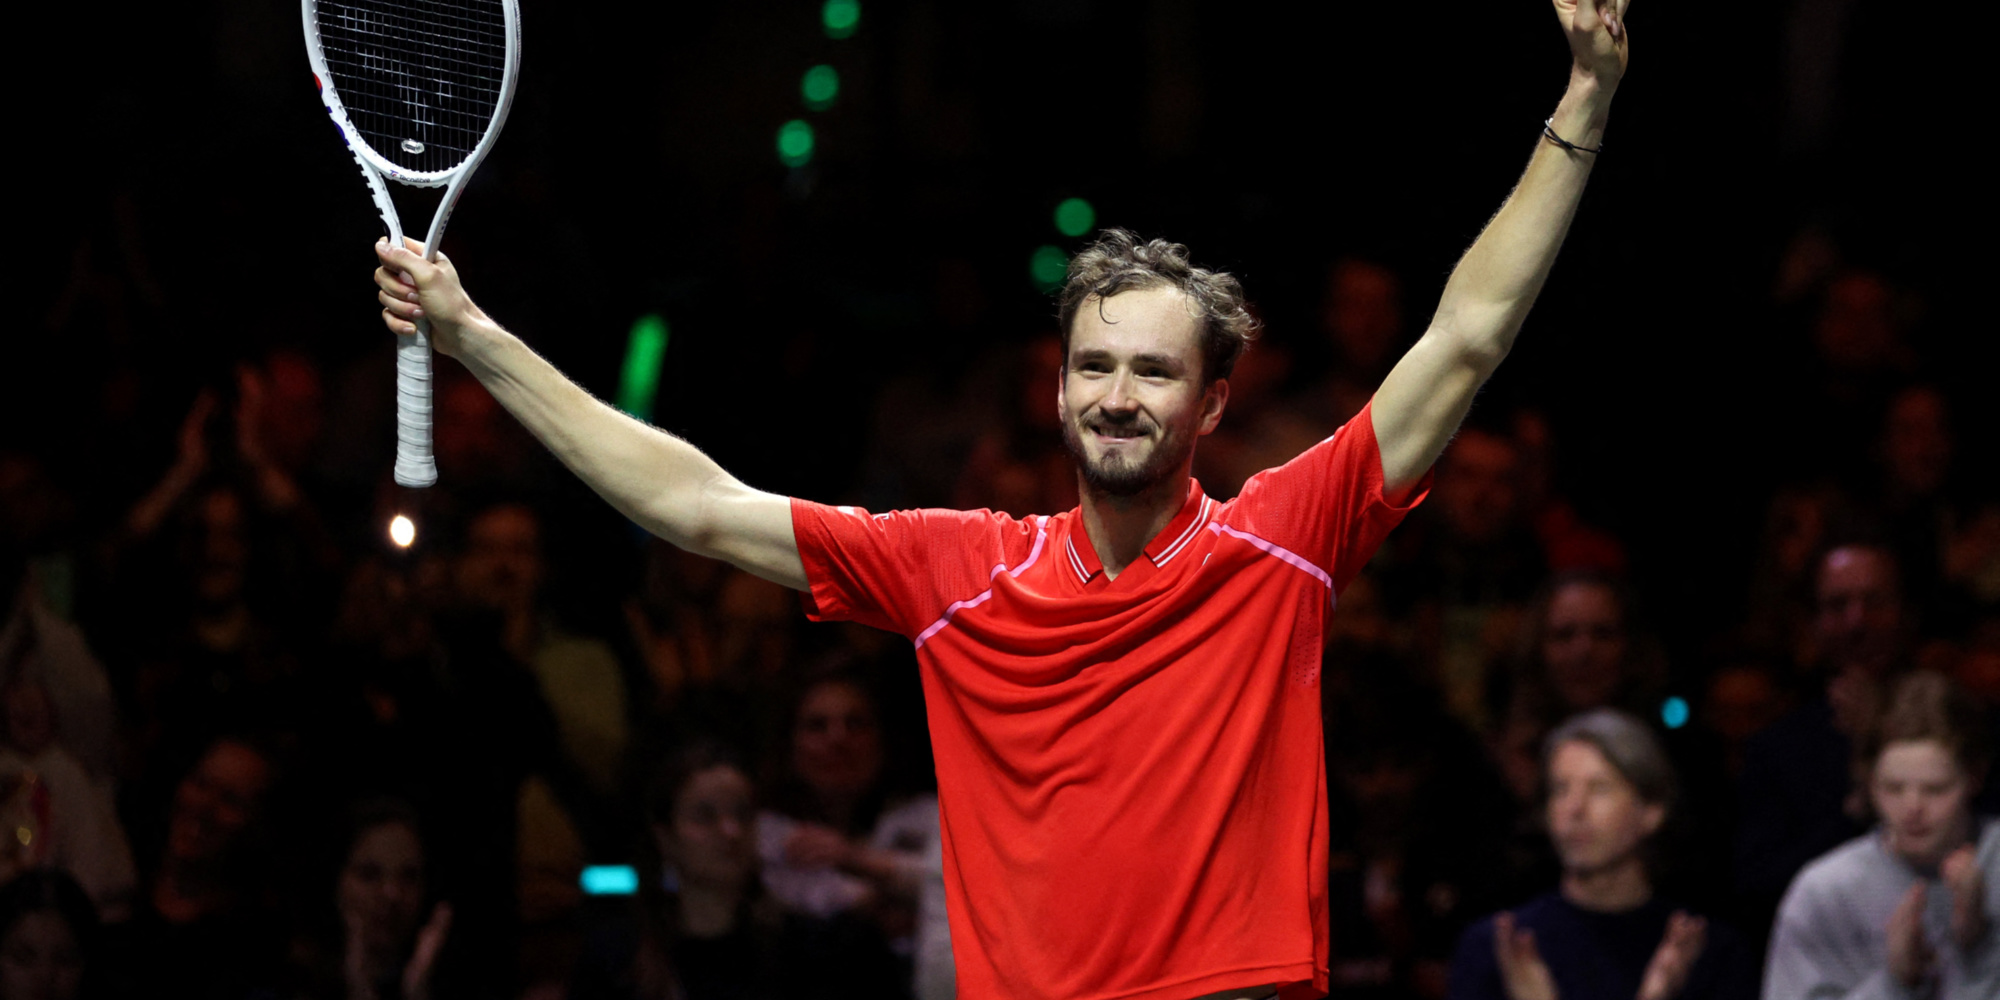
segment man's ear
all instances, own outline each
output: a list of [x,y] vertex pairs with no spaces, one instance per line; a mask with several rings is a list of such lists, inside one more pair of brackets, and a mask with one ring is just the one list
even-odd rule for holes
[[1204,435],[1213,431],[1218,425],[1229,398],[1229,381],[1225,378],[1215,380],[1204,389],[1202,421],[1198,433]]

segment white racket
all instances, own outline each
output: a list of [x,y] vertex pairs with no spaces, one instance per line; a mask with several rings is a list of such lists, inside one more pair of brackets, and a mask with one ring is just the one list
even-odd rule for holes
[[[302,11],[308,54],[322,100],[364,175],[393,245],[402,246],[403,230],[383,178],[418,187],[445,187],[424,241],[426,257],[435,260],[444,227],[467,181],[492,146],[507,115],[515,89],[520,55],[519,11],[516,0],[303,0]],[[399,343],[397,361],[397,454],[393,475],[403,487],[428,487],[437,479],[432,453],[431,357],[427,321],[419,320],[417,335]]]

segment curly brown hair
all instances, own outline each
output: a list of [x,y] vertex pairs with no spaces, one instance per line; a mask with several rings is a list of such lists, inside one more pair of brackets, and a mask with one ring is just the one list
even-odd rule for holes
[[1145,241],[1126,229],[1108,229],[1070,261],[1067,280],[1059,296],[1059,318],[1065,364],[1074,318],[1085,302],[1095,297],[1100,302],[1123,291],[1169,286],[1181,290],[1199,312],[1203,360],[1202,379],[1204,385],[1229,377],[1237,360],[1257,334],[1260,324],[1247,308],[1240,281],[1231,274],[1193,267],[1186,246],[1157,239]]

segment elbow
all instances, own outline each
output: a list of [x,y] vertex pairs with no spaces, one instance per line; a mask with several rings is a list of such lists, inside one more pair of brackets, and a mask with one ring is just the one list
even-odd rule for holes
[[1489,323],[1449,323],[1441,321],[1435,324],[1425,335],[1427,339],[1433,338],[1445,354],[1458,364],[1477,372],[1482,380],[1495,372],[1512,348],[1519,322]]

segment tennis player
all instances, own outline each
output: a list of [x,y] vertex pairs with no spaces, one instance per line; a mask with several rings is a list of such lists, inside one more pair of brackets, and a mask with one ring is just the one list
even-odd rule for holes
[[1256,476],[1227,504],[1208,499],[1189,475],[1195,445],[1224,415],[1230,368],[1252,327],[1234,278],[1190,267],[1181,248],[1110,232],[1073,262],[1060,310],[1066,349],[1058,398],[1064,437],[1078,465],[1081,505],[1070,512],[1019,519],[986,511],[917,510],[874,514],[763,493],[738,481],[690,444],[617,412],[578,387],[472,304],[451,264],[378,243],[385,324],[405,336],[427,315],[436,348],[461,361],[552,452],[625,515],[673,543],[799,590],[813,619],[852,620],[903,634],[916,644],[939,777],[948,908],[960,993],[971,1000],[1244,1000],[1317,997],[1328,991],[1327,812],[1318,679],[1322,632],[1336,595],[1427,488],[1429,469],[1510,347],[1556,256],[1596,158],[1613,94],[1627,63],[1622,0],[1555,0],[1574,57],[1570,83],[1514,191],[1452,272],[1433,321],[1356,418],[1290,463]]

